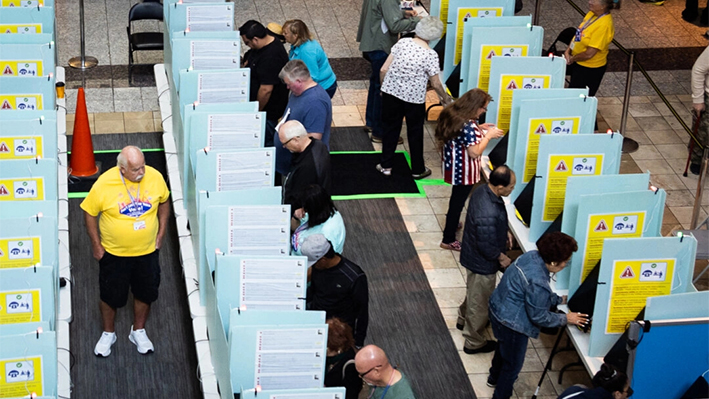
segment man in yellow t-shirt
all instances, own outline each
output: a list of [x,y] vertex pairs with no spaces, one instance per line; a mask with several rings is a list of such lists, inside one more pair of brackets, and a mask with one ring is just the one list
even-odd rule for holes
[[108,170],[100,176],[81,205],[84,212],[86,226],[91,242],[94,259],[99,260],[100,306],[103,323],[103,333],[94,350],[97,356],[107,357],[116,339],[114,322],[117,308],[125,306],[130,288],[134,297],[134,322],[129,337],[141,354],[148,354],[155,350],[144,329],[151,305],[157,298],[160,279],[159,252],[170,213],[169,192],[161,174],[153,168],[145,165],[144,155],[138,147],[126,146],[118,156],[117,166]]
[[609,48],[614,36],[614,28],[613,21],[610,11],[613,5],[613,0],[589,0],[589,11],[577,30],[576,34],[565,53],[569,72],[571,76],[569,88],[589,88],[589,95],[594,97],[599,87],[606,69]]

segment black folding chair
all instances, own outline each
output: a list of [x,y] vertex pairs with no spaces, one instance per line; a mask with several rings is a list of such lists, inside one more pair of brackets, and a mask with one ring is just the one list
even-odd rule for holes
[[129,12],[127,31],[129,46],[129,80],[132,74],[132,69],[134,62],[133,54],[135,51],[154,50],[163,50],[163,35],[162,31],[144,32],[132,32],[132,22],[142,20],[148,20],[163,21],[163,6],[158,2],[147,1],[149,2],[138,3],[132,6]]
[[549,48],[549,49],[544,52],[543,56],[549,55],[551,53],[557,56],[563,56],[563,51],[557,50],[557,43],[562,43],[569,46],[574,37],[577,29],[573,27],[569,27],[560,32],[556,39]]

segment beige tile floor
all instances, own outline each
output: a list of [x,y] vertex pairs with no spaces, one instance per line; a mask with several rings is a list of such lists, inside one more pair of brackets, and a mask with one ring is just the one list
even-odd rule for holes
[[[466,355],[462,350],[463,336],[455,327],[457,309],[465,294],[465,270],[459,263],[459,253],[439,248],[450,191],[450,186],[425,186],[427,198],[400,198],[396,200],[440,308],[475,392],[482,399],[491,397],[493,391],[485,385],[491,354]],[[624,155],[620,173],[639,173],[649,170],[653,184],[666,190],[668,194],[663,223],[662,233],[667,236],[673,229],[688,228],[698,178],[690,173],[688,177],[682,177],[687,153],[686,147],[689,137],[671,117],[665,105],[656,97],[632,96],[626,134],[640,143],[638,152]],[[161,131],[160,112],[124,112],[120,113],[89,113],[90,127],[95,134],[145,132]],[[333,126],[364,126],[367,87],[365,82],[343,82],[333,101]],[[543,334],[539,340],[530,340],[523,370],[515,387],[515,398],[527,398],[533,394],[554,342],[552,337]],[[550,373],[544,378],[539,399],[556,398],[565,388],[576,383],[591,383],[585,370],[572,371],[565,374],[563,384],[557,384],[558,370],[565,364],[576,360],[576,352],[570,351],[557,355]],[[600,130],[619,129],[622,97],[600,97],[598,119]],[[425,160],[433,172],[431,179],[442,179],[440,156],[434,141],[435,122],[425,122]],[[673,106],[686,121],[690,121],[691,98],[686,95],[668,96]],[[709,211],[709,189],[703,195],[702,219]],[[67,116],[67,132],[73,132],[74,114]],[[399,148],[408,150],[407,142]],[[375,149],[381,149],[380,145],[375,144]],[[406,134],[404,125],[402,135]]]

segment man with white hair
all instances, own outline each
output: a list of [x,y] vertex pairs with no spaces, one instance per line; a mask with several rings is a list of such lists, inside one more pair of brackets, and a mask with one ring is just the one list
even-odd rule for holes
[[141,354],[153,353],[154,347],[144,329],[151,305],[157,298],[160,280],[159,251],[165,234],[170,211],[168,188],[160,172],[145,164],[144,154],[137,146],[126,146],[117,157],[117,166],[108,170],[99,177],[82,203],[87,231],[91,241],[93,256],[99,263],[100,307],[103,324],[103,332],[94,350],[95,356],[106,357],[110,355],[112,345],[116,342],[115,325],[116,309],[126,305],[129,286],[134,296],[134,320],[129,339]]
[[291,164],[283,182],[283,204],[290,204],[292,212],[302,207],[298,200],[300,191],[312,184],[318,184],[329,192],[330,188],[330,156],[327,147],[321,140],[309,136],[303,124],[296,120],[290,120],[279,126],[278,136],[281,146],[292,154]]
[[[295,59],[288,62],[282,69],[279,75],[291,92],[280,124],[290,120],[300,121],[309,136],[322,141],[329,150],[330,129],[332,121],[332,106],[330,98],[326,91],[313,80],[307,67],[303,61]],[[280,174],[285,176],[288,172],[290,166],[291,154],[283,148],[276,136],[274,143],[276,150],[276,169]]]

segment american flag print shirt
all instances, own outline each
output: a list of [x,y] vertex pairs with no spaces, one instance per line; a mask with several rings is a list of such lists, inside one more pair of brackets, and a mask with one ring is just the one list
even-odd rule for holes
[[482,132],[473,120],[469,120],[463,127],[460,135],[446,143],[443,149],[442,156],[443,160],[442,164],[444,181],[453,185],[472,185],[476,183],[480,180],[480,157],[474,159],[469,156],[467,151],[467,147],[479,144],[483,136]]

